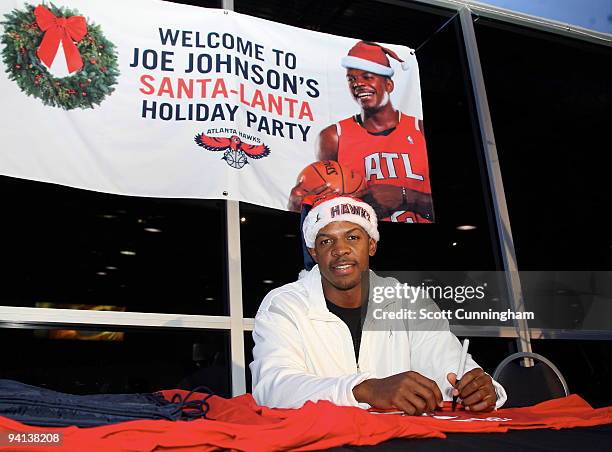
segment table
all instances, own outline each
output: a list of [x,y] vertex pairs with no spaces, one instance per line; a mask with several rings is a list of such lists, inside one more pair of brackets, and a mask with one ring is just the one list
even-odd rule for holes
[[368,452],[394,452],[399,451],[424,452],[446,450],[455,452],[470,451],[518,451],[522,452],[533,451],[559,451],[608,452],[612,451],[612,424],[598,426],[557,430],[546,429],[528,430],[513,430],[506,433],[447,433],[447,439],[394,439],[375,446],[345,446],[326,450],[337,452],[359,451]]

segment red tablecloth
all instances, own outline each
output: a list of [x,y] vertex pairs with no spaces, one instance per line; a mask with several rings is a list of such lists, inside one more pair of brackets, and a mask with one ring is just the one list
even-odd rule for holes
[[[62,432],[62,445],[51,449],[55,451],[149,451],[158,450],[203,451],[221,448],[249,451],[314,450],[343,445],[372,445],[394,438],[444,438],[444,432],[503,432],[513,429],[551,428],[556,429],[612,423],[612,407],[594,409],[577,395],[552,400],[530,407],[498,410],[491,413],[478,414],[467,411],[450,412],[446,409],[431,416],[404,416],[396,414],[376,414],[353,407],[339,407],[327,402],[308,403],[298,410],[271,409],[257,405],[251,395],[247,394],[229,400],[214,396],[208,400],[211,408],[207,416],[215,420],[202,419],[191,421],[133,421],[93,428],[44,428],[28,426],[0,416],[0,430],[5,445],[7,432]],[[3,446],[6,451],[49,451],[49,445],[21,445]],[[162,391],[168,400],[175,392],[186,396],[186,390]],[[203,397],[195,393],[192,398]]]

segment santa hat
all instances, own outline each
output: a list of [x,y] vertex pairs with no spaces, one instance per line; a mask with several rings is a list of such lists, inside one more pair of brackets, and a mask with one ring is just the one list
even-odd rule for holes
[[307,248],[314,248],[316,237],[319,231],[330,223],[335,222],[347,221],[361,226],[368,234],[372,238],[378,242],[380,238],[377,226],[377,217],[373,208],[365,202],[353,197],[336,195],[321,198],[316,202],[306,217],[303,224],[303,234]]
[[342,58],[341,64],[344,68],[351,69],[358,69],[380,75],[389,77],[393,76],[394,71],[389,62],[388,55],[399,62],[404,71],[409,70],[409,63],[400,59],[398,55],[392,50],[372,42],[360,41],[349,50],[348,55]]

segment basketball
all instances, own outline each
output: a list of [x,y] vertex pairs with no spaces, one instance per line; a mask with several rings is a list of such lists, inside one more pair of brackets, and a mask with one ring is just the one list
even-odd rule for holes
[[309,165],[300,172],[297,179],[298,183],[303,178],[301,186],[305,191],[311,191],[321,186],[326,183],[330,183],[329,192],[339,189],[339,194],[352,195],[366,188],[366,182],[362,176],[349,168],[343,167],[336,161],[327,160],[315,162]]

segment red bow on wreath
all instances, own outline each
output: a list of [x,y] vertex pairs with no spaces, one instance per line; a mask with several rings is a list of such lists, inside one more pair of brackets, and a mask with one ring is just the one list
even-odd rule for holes
[[41,43],[37,51],[37,56],[44,62],[47,67],[51,67],[54,60],[61,40],[63,46],[69,73],[75,72],[83,67],[82,59],[78,49],[74,43],[80,41],[87,33],[86,19],[82,16],[62,17],[57,17],[48,9],[44,6],[40,5],[35,8],[34,13],[37,25],[45,33]]

